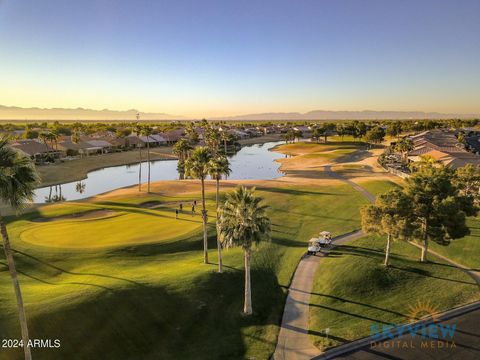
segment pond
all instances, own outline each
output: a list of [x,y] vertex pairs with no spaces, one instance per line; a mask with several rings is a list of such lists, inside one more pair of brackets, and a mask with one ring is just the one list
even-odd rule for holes
[[[138,184],[139,163],[133,165],[125,165],[105,168],[89,172],[86,179],[54,186],[40,188],[35,191],[34,202],[39,203],[83,199],[120,188]],[[274,179],[283,175],[279,170],[280,164],[274,160],[286,157],[285,155],[270,151],[274,146],[284,143],[279,141],[242,147],[236,154],[229,157],[232,172],[228,179]],[[166,180],[176,180],[180,178],[177,169],[178,160],[151,161],[151,181]],[[147,163],[142,162],[142,182],[146,182],[147,170]]]

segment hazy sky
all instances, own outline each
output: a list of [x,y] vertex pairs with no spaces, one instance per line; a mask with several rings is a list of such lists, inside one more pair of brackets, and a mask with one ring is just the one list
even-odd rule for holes
[[110,108],[120,110],[134,108],[144,111],[194,116],[216,116],[248,113],[323,110],[415,110],[449,112],[480,113],[480,0],[353,0],[172,0],[168,1],[126,0],[0,0],[0,104],[21,106]]

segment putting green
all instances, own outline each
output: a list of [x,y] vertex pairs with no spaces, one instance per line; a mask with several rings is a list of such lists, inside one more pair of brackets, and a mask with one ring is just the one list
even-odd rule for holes
[[80,220],[59,220],[37,225],[22,232],[20,236],[23,241],[36,245],[60,248],[98,248],[162,242],[184,237],[201,227],[202,222],[199,215],[181,214],[179,219],[175,219],[175,214],[171,211],[164,211],[139,209],[133,212],[118,212],[113,215],[99,218]]

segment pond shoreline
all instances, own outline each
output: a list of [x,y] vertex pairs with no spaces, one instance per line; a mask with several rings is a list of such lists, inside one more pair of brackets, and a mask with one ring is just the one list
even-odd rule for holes
[[[136,150],[93,156],[66,161],[56,164],[36,166],[41,176],[49,178],[54,177],[59,177],[59,179],[54,181],[42,181],[37,188],[60,185],[71,182],[80,181],[87,179],[88,173],[107,168],[126,165],[134,165],[139,163],[138,154]],[[150,153],[151,161],[162,161],[177,160],[177,157],[171,154],[171,147],[153,148]],[[118,157],[123,154],[127,159],[115,159],[112,161],[104,162],[107,158]],[[52,175],[53,172],[58,173],[63,173],[69,171],[77,173],[73,175],[69,174]],[[84,167],[78,170],[78,163],[84,162]],[[154,153],[160,149],[165,152],[160,153]],[[144,150],[141,155],[146,158],[146,153]],[[142,158],[142,163],[147,161]],[[168,148],[170,152],[165,151]],[[88,162],[94,163],[89,164]]]
[[[60,184],[43,186],[36,189],[33,201],[37,203],[45,203],[67,201],[76,201],[119,189],[133,186],[138,184],[139,164],[138,160],[130,164],[125,164],[109,166],[100,166],[98,170],[92,170],[87,172],[85,177],[78,176],[76,180],[65,182]],[[282,155],[271,151],[271,148],[280,143],[276,142],[260,142],[260,144],[246,144],[237,152],[229,156],[231,169],[230,179],[244,180],[257,179],[261,180],[278,178],[283,175],[279,170],[280,164],[275,161]],[[151,158],[151,166],[152,182],[164,180],[178,180],[179,176],[177,167],[178,159],[173,159],[169,155],[159,159]],[[142,183],[146,181],[146,166],[145,155],[142,159],[143,176]]]
[[[82,181],[88,178],[88,173],[99,170],[124,165],[135,165],[140,162],[138,157],[136,158],[133,156],[138,156],[138,150],[133,150],[122,152],[109,154],[99,155],[67,161],[57,164],[36,166],[41,176],[46,178],[59,177],[59,180],[47,181],[42,180],[37,189],[52,186],[56,186],[71,182]],[[172,146],[160,147],[152,148],[150,153],[151,161],[170,161],[179,160],[176,156],[172,154]],[[281,138],[279,134],[274,134],[251,139],[241,140],[239,142],[242,147],[247,146],[263,144],[269,142],[279,141]],[[70,170],[67,165],[73,165],[72,167],[78,168],[78,163],[90,160],[93,162],[97,159],[104,163],[87,164],[81,169],[72,170],[79,174],[64,174]],[[124,155],[128,158],[124,161],[120,159],[108,162],[104,162],[108,157],[117,156],[120,154]],[[142,164],[146,163],[146,151],[143,151]],[[52,175],[53,171],[57,174]]]

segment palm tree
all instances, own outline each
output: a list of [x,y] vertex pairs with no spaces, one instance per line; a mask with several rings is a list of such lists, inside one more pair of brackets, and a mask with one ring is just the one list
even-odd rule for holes
[[184,179],[184,173],[185,161],[188,157],[190,152],[193,148],[187,139],[183,138],[182,138],[174,145],[172,150],[173,154],[177,155],[179,159],[177,167],[179,174],[180,179]]
[[[26,202],[32,198],[36,186],[39,180],[36,170],[31,160],[10,147],[6,138],[0,139],[0,200],[7,203],[14,209],[18,211],[24,206]],[[21,329],[25,359],[31,359],[31,353],[28,345],[29,339],[28,329],[23,301],[19,282],[5,222],[0,213],[0,228],[3,240],[3,245],[6,258],[15,293]]]
[[267,206],[259,204],[263,199],[254,195],[255,188],[249,189],[242,186],[227,194],[225,203],[220,210],[220,230],[224,246],[228,248],[230,247],[241,246],[244,251],[245,273],[244,314],[248,315],[252,314],[251,286],[250,269],[252,245],[257,244],[264,239],[269,240],[270,236],[270,220],[265,213]]
[[181,138],[173,147],[172,152],[179,157],[179,162],[184,162],[188,156],[189,152],[194,149],[193,148],[188,141],[184,138]]
[[[139,192],[141,192],[141,188],[142,168],[142,148],[140,142],[137,144],[139,151],[139,178],[138,184]],[[137,123],[135,126],[135,131],[138,138],[142,132],[142,128],[141,124]],[[139,119],[139,115],[137,113],[137,119]]]
[[231,138],[231,135],[227,132],[225,130],[221,132],[220,137],[224,144],[224,148],[225,156],[227,153],[227,142],[229,142]]
[[201,181],[202,205],[203,232],[204,252],[204,263],[208,264],[208,248],[207,225],[207,212],[205,202],[205,179],[209,172],[210,161],[212,157],[210,151],[205,147],[199,147],[193,151],[189,159],[185,160],[185,174],[190,177],[200,179]]
[[195,145],[198,143],[199,139],[198,133],[196,131],[195,126],[193,122],[189,122],[185,129],[185,130],[188,141],[193,145]]
[[146,136],[147,140],[147,163],[148,167],[147,184],[147,192],[150,193],[150,187],[151,179],[150,172],[151,174],[150,154],[150,135],[152,135],[153,131],[152,127],[145,125],[142,129],[141,133]]
[[44,144],[47,152],[49,151],[48,142],[47,144],[48,137],[48,133],[46,132],[42,132],[39,134],[39,138]]
[[212,154],[217,155],[218,153],[218,149],[220,142],[220,134],[219,130],[213,127],[211,127],[207,126],[206,128],[205,126],[204,137],[204,141],[206,145],[209,149]]
[[[55,129],[50,132],[50,138],[52,142],[52,149],[53,147],[57,152],[58,150],[58,140],[60,136],[60,135],[57,129]],[[55,148],[53,145],[53,144],[55,144]]]
[[231,173],[231,169],[229,167],[229,162],[227,157],[223,156],[218,156],[211,159],[209,166],[209,173],[212,179],[216,180],[216,207],[217,217],[216,221],[217,235],[217,243],[219,268],[217,272],[222,273],[223,271],[222,255],[221,250],[222,248],[220,239],[219,224],[219,184],[222,176],[227,176]]

